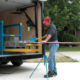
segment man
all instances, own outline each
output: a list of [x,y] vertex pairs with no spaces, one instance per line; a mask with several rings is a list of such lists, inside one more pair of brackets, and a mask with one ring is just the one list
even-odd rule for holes
[[[57,75],[56,65],[56,61],[55,54],[59,46],[59,44],[49,44],[49,50],[50,52],[48,60],[48,77],[53,77],[53,75]],[[46,17],[43,22],[43,23],[47,28],[47,33],[46,31],[47,38],[46,36],[45,40],[42,40],[41,43],[52,42],[58,42],[57,36],[57,32],[56,27],[54,24],[51,24],[51,18],[50,17]],[[47,78],[47,74],[43,76],[45,77],[46,78]]]

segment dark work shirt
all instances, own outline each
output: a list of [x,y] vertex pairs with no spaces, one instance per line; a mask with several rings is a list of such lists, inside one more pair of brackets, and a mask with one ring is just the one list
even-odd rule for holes
[[54,24],[50,24],[52,25],[48,27],[46,35],[47,33],[47,35],[50,34],[52,36],[49,41],[50,42],[57,40],[58,40],[57,35],[57,30],[55,25]]

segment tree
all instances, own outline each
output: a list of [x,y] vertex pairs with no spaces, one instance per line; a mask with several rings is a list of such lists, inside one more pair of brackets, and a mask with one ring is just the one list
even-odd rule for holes
[[45,16],[50,16],[52,18],[52,22],[57,25],[58,30],[60,33],[60,35],[63,30],[64,32],[66,27],[67,29],[66,33],[67,31],[70,35],[71,34],[75,35],[76,34],[76,30],[79,29],[80,29],[80,1],[78,0],[48,0],[45,4]]

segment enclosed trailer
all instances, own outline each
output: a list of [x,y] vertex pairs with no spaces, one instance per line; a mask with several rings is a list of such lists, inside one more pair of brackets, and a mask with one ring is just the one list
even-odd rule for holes
[[[20,66],[23,62],[24,59],[28,59],[39,58],[43,57],[44,51],[44,46],[38,43],[38,40],[34,42],[29,42],[29,43],[27,42],[29,38],[34,36],[38,37],[41,37],[43,34],[43,27],[42,23],[44,15],[44,0],[38,1],[40,0],[0,0],[0,64],[6,64],[10,61],[16,66]],[[33,45],[33,49],[32,47]]]

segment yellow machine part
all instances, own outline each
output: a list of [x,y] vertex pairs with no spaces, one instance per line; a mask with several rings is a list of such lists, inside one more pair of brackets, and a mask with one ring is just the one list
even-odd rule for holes
[[47,35],[45,35],[43,36],[36,39],[37,40],[39,40],[47,37]]
[[12,36],[16,36],[14,35],[9,35]]
[[43,45],[41,44],[26,44],[26,46],[37,46],[41,47]]
[[8,52],[26,52],[24,53],[29,52],[41,52],[41,49],[3,49],[3,51]]

